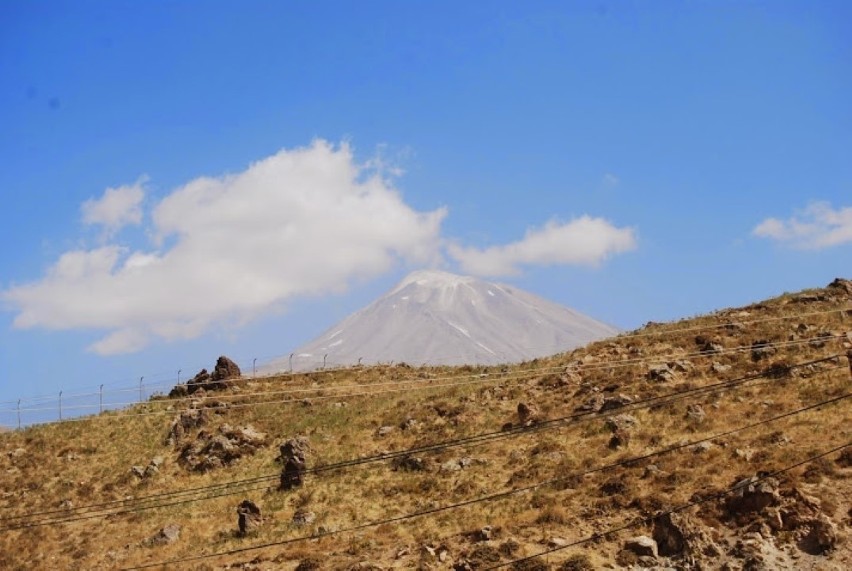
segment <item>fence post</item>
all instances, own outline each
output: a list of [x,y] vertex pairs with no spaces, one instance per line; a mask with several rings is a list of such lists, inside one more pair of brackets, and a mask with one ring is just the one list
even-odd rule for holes
[[323,367],[322,365],[323,371],[326,367],[327,354],[325,354],[323,358]]
[[180,384],[180,376],[182,369],[178,369],[177,374],[177,384]]
[[101,384],[99,388],[99,413],[100,415],[103,411],[103,384]]
[[362,361],[363,357],[359,357],[357,365],[360,366]]
[[289,356],[289,368],[291,374],[293,371],[293,358],[294,354],[292,352]]
[[141,378],[140,376],[139,387],[139,402],[142,403],[144,399],[143,396],[143,382],[144,376],[142,376]]
[[62,418],[62,396],[63,392],[64,391],[60,390],[59,395],[59,419],[61,422]]
[[17,414],[18,430],[20,430],[21,426],[21,422],[20,407],[21,399],[18,399],[17,404]]
[[253,358],[253,378],[256,378],[256,364],[257,358]]

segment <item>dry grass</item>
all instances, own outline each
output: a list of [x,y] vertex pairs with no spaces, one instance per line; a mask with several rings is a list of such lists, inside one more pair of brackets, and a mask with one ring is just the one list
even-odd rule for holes
[[[310,569],[312,560],[323,569],[345,568],[362,560],[393,568],[450,568],[453,561],[495,558],[500,561],[541,552],[555,538],[571,542],[692,498],[698,492],[723,489],[739,478],[793,463],[810,453],[850,440],[852,409],[848,401],[727,437],[702,452],[687,448],[627,466],[585,475],[581,472],[764,419],[847,392],[851,376],[844,357],[841,369],[827,363],[786,374],[781,366],[775,379],[629,413],[636,419],[626,446],[611,448],[612,430],[600,419],[422,455],[424,469],[394,469],[389,461],[309,475],[303,488],[281,492],[275,479],[245,493],[115,516],[1,532],[0,569],[111,569],[239,548],[343,529],[558,478],[553,485],[436,514],[305,542],[179,565],[188,569],[214,569],[254,560],[252,569]],[[644,398],[702,386],[764,370],[771,365],[790,364],[846,351],[839,340],[791,345],[757,358],[749,351],[695,357],[701,343],[714,342],[728,348],[752,345],[756,340],[787,341],[847,330],[852,319],[849,295],[802,302],[802,295],[787,295],[752,306],[668,324],[649,324],[635,336],[625,335],[564,354],[508,367],[412,368],[405,366],[354,369],[248,382],[215,398],[232,406],[210,414],[205,430],[213,432],[222,424],[251,425],[270,436],[269,445],[222,468],[205,473],[189,472],[178,463],[179,448],[165,445],[171,421],[188,402],[167,399],[81,421],[37,426],[0,435],[0,485],[4,519],[38,512],[173,492],[281,472],[277,445],[296,434],[310,437],[313,466],[493,431],[509,423],[518,424],[517,403],[533,404],[543,419],[569,415],[595,395]],[[792,474],[841,519],[850,508],[852,470],[828,458]],[[616,560],[620,542],[601,539],[590,546],[555,552],[546,564],[555,569],[591,569]],[[250,498],[263,509],[265,525],[243,538],[236,535],[236,504]],[[688,363],[668,382],[648,379],[649,365],[680,360]],[[150,547],[144,541],[170,522],[182,526],[178,542]],[[158,474],[142,481],[129,472],[132,465],[146,466],[155,455],[165,458]],[[286,390],[304,389],[304,393],[271,397],[295,402],[259,405],[253,392]],[[739,326],[735,323],[831,309],[835,313]],[[419,390],[388,392],[386,382],[420,380]],[[476,543],[469,534],[488,525],[499,532],[489,542]],[[300,527],[291,521],[297,510],[310,510],[317,518]],[[687,414],[687,405],[699,403],[707,415],[699,422]],[[679,333],[679,329],[725,325],[729,327]],[[471,459],[460,471],[447,467],[461,458]],[[714,372],[713,364],[732,367],[724,373]],[[825,290],[809,290],[804,298],[825,294]],[[348,392],[374,392],[367,396],[345,397]],[[382,437],[377,430],[386,425],[394,428]]]

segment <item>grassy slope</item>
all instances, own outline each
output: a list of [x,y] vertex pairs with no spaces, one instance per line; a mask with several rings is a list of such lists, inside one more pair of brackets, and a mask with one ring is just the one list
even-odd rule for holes
[[[169,492],[280,472],[277,445],[290,436],[309,435],[313,449],[311,466],[497,430],[507,422],[518,423],[517,403],[533,404],[543,419],[567,415],[595,394],[625,394],[637,399],[705,385],[763,370],[772,363],[793,363],[846,351],[842,341],[792,345],[756,362],[749,351],[697,357],[696,334],[730,348],[762,340],[781,342],[850,330],[850,295],[834,288],[787,295],[748,307],[668,324],[650,324],[640,331],[565,354],[505,368],[431,368],[383,367],[310,374],[247,383],[207,400],[241,405],[263,400],[296,400],[285,403],[232,406],[212,415],[204,430],[213,431],[224,422],[236,427],[249,424],[270,436],[269,445],[229,466],[202,474],[189,472],[177,462],[178,448],[164,444],[171,422],[187,401],[162,400],[78,422],[44,425],[0,435],[0,484],[3,518],[74,506]],[[279,492],[274,481],[238,495],[71,523],[0,532],[0,569],[109,569],[255,545],[409,513],[543,481],[737,427],[847,392],[852,384],[845,358],[795,372],[790,377],[632,413],[638,422],[626,447],[610,449],[610,433],[602,419],[426,455],[426,472],[394,471],[387,461],[309,477],[301,490]],[[366,560],[385,568],[449,568],[461,558],[502,552],[502,562],[516,542],[515,557],[544,550],[554,537],[573,541],[689,499],[697,492],[723,489],[741,477],[777,468],[851,439],[852,402],[845,402],[721,439],[703,454],[687,449],[653,459],[661,473],[645,477],[647,461],[635,467],[614,469],[502,499],[406,521],[310,541],[178,565],[171,568],[217,569],[247,561],[249,569],[292,569],[301,561],[313,557],[325,568],[344,568]],[[820,499],[823,511],[847,534],[852,493],[852,469],[841,467],[832,459],[791,472],[788,483]],[[594,566],[613,565],[625,537],[650,531],[642,527],[608,539],[554,553],[547,560],[555,568],[578,553],[587,555]],[[779,538],[774,543],[801,568],[845,568],[851,560],[848,542],[824,557],[798,553]],[[236,507],[246,497],[263,509],[266,524],[247,538],[236,537]],[[731,546],[748,530],[737,528],[710,507],[696,511],[721,544]],[[681,358],[695,366],[664,383],[648,379],[648,365]],[[169,545],[150,547],[143,541],[169,522],[182,526],[181,539]],[[158,475],[141,481],[129,472],[132,465],[146,465],[156,455],[166,459]],[[829,310],[830,314],[703,330],[677,331]],[[477,544],[464,534],[487,525],[500,529],[494,540]],[[301,528],[290,521],[299,507],[315,512],[317,521]],[[415,378],[422,389],[387,393],[388,383]],[[708,415],[702,424],[691,421],[684,414],[691,403],[700,403]],[[442,471],[441,463],[467,456],[475,461],[461,471]],[[306,389],[297,395],[247,396],[254,392]],[[444,561],[431,556],[424,545],[448,551]],[[375,391],[371,396],[339,397],[343,386],[356,393]],[[733,367],[722,375],[711,370],[712,362]],[[410,417],[418,421],[411,430],[398,428]],[[395,426],[390,435],[377,436],[380,426]]]

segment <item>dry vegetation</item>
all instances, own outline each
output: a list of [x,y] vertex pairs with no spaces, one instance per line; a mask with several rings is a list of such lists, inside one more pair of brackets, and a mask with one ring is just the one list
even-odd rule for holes
[[[512,564],[507,568],[576,570],[657,565],[687,569],[846,569],[852,567],[849,532],[852,509],[852,454],[848,448],[774,477],[775,502],[764,509],[742,512],[727,495],[712,499],[744,478],[775,471],[852,440],[852,403],[846,399],[693,446],[689,443],[846,394],[852,387],[847,354],[852,316],[852,283],[840,282],[833,287],[791,294],[747,307],[668,324],[649,324],[641,330],[561,355],[508,367],[412,368],[405,366],[358,368],[241,382],[223,391],[185,399],[158,399],[134,408],[77,421],[36,426],[0,435],[0,489],[2,493],[0,569],[119,569],[282,542],[271,547],[163,565],[172,569],[484,569],[552,549],[546,557]],[[279,490],[279,444],[295,436],[309,437],[308,469],[485,433],[497,433],[494,439],[305,475],[303,486]],[[628,538],[654,533],[651,517],[683,503],[707,500],[672,516],[687,536],[681,550],[652,561],[624,548]],[[193,470],[181,458],[185,448],[200,439],[213,444],[204,453],[228,456],[221,467]],[[232,455],[223,425],[252,427],[267,439]],[[262,509],[263,525],[243,536],[238,535],[236,507],[248,498]],[[381,524],[385,520],[521,488],[525,491],[408,519]],[[199,422],[167,442],[174,419],[188,409],[202,409]],[[752,381],[702,393],[688,391],[769,371]],[[150,541],[170,523],[181,527],[175,541]],[[563,549],[558,548],[633,522],[638,526]],[[810,546],[819,518],[834,538]],[[626,460],[685,443],[678,450],[625,464]],[[131,467],[147,468],[156,457],[163,459],[158,468],[136,475]],[[682,394],[679,400],[644,403],[649,397]],[[805,367],[787,367],[828,356],[835,358]],[[547,424],[548,419],[573,416],[569,422]],[[287,543],[291,539],[313,535],[324,537]],[[309,511],[315,518],[293,523]],[[271,478],[221,486],[264,476]]]

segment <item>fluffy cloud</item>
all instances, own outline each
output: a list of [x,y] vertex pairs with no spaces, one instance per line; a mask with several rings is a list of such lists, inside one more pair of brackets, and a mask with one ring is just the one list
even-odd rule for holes
[[103,225],[108,235],[114,233],[121,228],[130,224],[139,225],[142,220],[142,203],[145,194],[143,184],[147,181],[144,177],[132,185],[128,185],[115,188],[108,188],[100,199],[90,199],[83,203],[81,207],[82,219],[85,224],[96,224]]
[[852,207],[846,207],[835,210],[827,202],[817,202],[811,204],[806,208],[787,220],[781,220],[774,218],[767,218],[754,228],[752,232],[755,236],[772,239],[789,244],[794,248],[815,250],[852,242]]
[[[88,349],[105,355],[139,350],[155,338],[170,340],[196,337],[218,324],[242,322],[300,296],[343,291],[353,279],[374,277],[389,270],[398,260],[427,265],[439,256],[441,223],[446,211],[418,212],[408,206],[381,172],[355,163],[350,147],[318,141],[306,148],[283,151],[249,166],[244,172],[216,178],[198,178],[179,188],[154,205],[148,230],[153,240],[148,248],[133,249],[112,242],[95,249],[70,251],[63,254],[40,281],[9,288],[0,295],[17,313],[13,324],[21,328],[73,329],[88,328],[109,332]],[[142,219],[141,205],[144,194],[141,181],[135,185],[106,190],[102,198],[85,202],[82,209],[84,222],[103,225],[112,232],[128,223],[139,224]]]
[[595,265],[612,255],[632,250],[636,247],[635,231],[631,228],[618,228],[602,218],[584,216],[565,223],[550,221],[542,229],[529,229],[522,240],[505,245],[483,249],[462,247],[454,244],[448,248],[450,256],[457,260],[464,272],[484,276],[505,276],[519,273],[521,265],[549,265],[562,264]]

